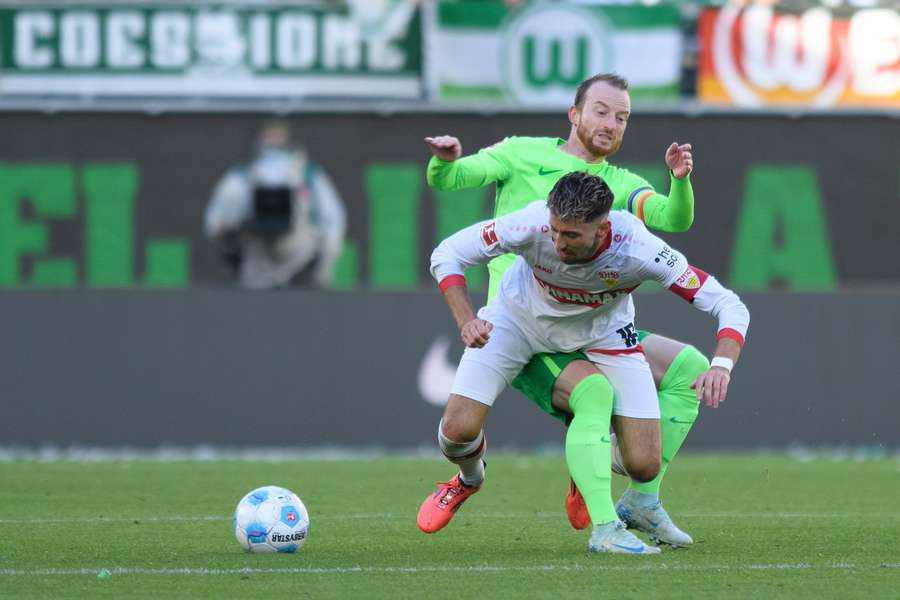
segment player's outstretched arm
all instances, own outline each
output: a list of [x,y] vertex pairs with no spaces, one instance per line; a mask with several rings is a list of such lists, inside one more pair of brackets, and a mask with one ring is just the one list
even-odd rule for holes
[[732,370],[737,362],[741,351],[749,324],[749,312],[746,306],[734,292],[724,287],[713,277],[696,267],[688,265],[683,273],[668,289],[692,303],[695,307],[718,318],[717,346],[709,370],[699,375],[692,386],[696,391],[698,401],[702,401],[708,406],[716,408],[725,400]]
[[629,210],[643,220],[648,227],[662,231],[680,232],[687,231],[693,223],[694,213],[694,197],[690,177],[693,167],[692,144],[680,144],[673,142],[666,151],[665,161],[670,173],[670,188],[668,196],[652,192],[650,187],[646,193],[640,189],[634,191],[629,199]]
[[502,157],[502,143],[484,149],[473,155],[462,157],[462,145],[458,138],[447,135],[426,137],[424,141],[433,155],[427,167],[426,178],[430,186],[443,191],[447,191],[484,186],[494,182],[506,179],[509,175],[509,171]]
[[698,400],[703,400],[708,406],[716,407],[725,399],[732,369],[736,363],[749,326],[750,316],[747,307],[735,293],[721,285],[713,276],[690,264],[682,254],[638,225],[634,235],[643,239],[642,251],[646,253],[643,257],[642,277],[647,280],[654,280],[694,306],[718,319],[717,340],[716,350],[709,370],[701,374],[694,383]]
[[480,347],[487,343],[493,325],[477,317],[469,300],[464,273],[466,268],[478,264],[485,264],[493,258],[509,252],[518,253],[526,246],[541,236],[541,224],[546,223],[546,208],[543,202],[535,202],[527,207],[490,221],[484,221],[465,228],[442,241],[432,253],[430,271],[438,283],[453,316],[460,330],[463,342],[469,347]]

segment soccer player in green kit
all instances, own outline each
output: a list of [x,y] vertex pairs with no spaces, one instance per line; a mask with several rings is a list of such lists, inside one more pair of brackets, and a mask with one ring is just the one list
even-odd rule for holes
[[[657,193],[643,178],[608,163],[606,159],[620,148],[630,113],[630,100],[625,79],[612,74],[599,74],[581,82],[568,112],[571,128],[568,138],[511,137],[463,159],[460,141],[450,135],[424,139],[434,155],[428,165],[427,178],[429,185],[442,190],[454,190],[496,184],[496,217],[511,212],[547,195],[559,178],[572,171],[584,171],[601,177],[614,192],[613,209],[625,209],[641,219],[649,228],[664,231],[685,231],[692,225],[694,199],[689,177],[694,164],[690,144],[671,144],[665,154],[665,161],[670,170],[671,182],[668,196]],[[618,515],[629,526],[649,534],[656,541],[682,547],[693,543],[692,538],[673,523],[659,502],[659,489],[667,467],[682,444],[698,414],[700,390],[691,389],[698,376],[709,368],[709,361],[696,348],[646,331],[636,332],[657,384],[661,417],[658,432],[655,421],[613,415],[613,426],[618,441],[613,451],[613,469],[632,478],[629,487],[615,506]],[[521,372],[512,384],[546,412],[566,422],[571,416],[562,410],[576,384],[595,371],[583,354],[537,355]],[[592,523],[583,498],[571,480],[565,506],[572,527],[583,529]],[[514,255],[504,255],[493,260],[488,266],[490,275],[489,300],[496,294],[502,274],[513,263]],[[482,482],[464,481],[464,489],[451,491],[447,510],[454,511]],[[617,273],[610,272],[606,281],[612,288],[616,283]]]

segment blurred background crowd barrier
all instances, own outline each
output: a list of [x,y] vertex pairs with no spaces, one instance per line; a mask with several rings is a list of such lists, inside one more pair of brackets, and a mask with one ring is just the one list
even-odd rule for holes
[[320,99],[363,108],[365,99],[423,101],[435,105],[481,102],[485,107],[508,106],[567,107],[576,83],[596,72],[614,71],[629,79],[635,103],[696,102],[745,107],[788,105],[807,107],[896,107],[900,97],[897,39],[900,22],[896,3],[879,0],[839,0],[768,2],[730,2],[457,0],[225,1],[14,2],[0,2],[0,31],[3,47],[0,69],[4,101],[58,98],[61,106],[112,107],[124,99],[149,109],[165,106],[202,107],[226,99],[264,99],[295,107]]
[[[566,113],[579,80],[601,71],[614,71],[628,78],[634,108],[623,148],[611,161],[643,176],[664,193],[669,185],[663,155],[673,141],[693,143],[696,217],[691,231],[664,236],[747,298],[754,322],[729,409],[703,417],[712,421],[695,435],[698,447],[784,445],[792,442],[900,447],[896,402],[900,389],[891,372],[900,338],[900,10],[894,1],[590,2],[590,1],[413,0],[186,2],[0,2],[0,359],[8,382],[0,400],[0,444],[136,444],[181,443],[408,446],[431,443],[446,379],[461,349],[426,267],[431,249],[445,236],[493,213],[493,188],[446,193],[428,189],[423,174],[429,154],[421,138],[439,133],[460,137],[466,154],[515,134],[566,137]],[[243,177],[247,193],[236,200],[297,264],[250,287],[318,287],[273,295],[234,291],[242,279],[231,259],[252,252],[212,232],[207,209],[230,174]],[[639,324],[710,350],[713,325],[655,289],[637,294]],[[558,428],[514,395],[498,404],[494,440],[523,445],[560,441]],[[332,254],[289,241],[277,215],[304,213],[307,227],[290,232],[294,242],[310,231]],[[268,126],[284,127],[273,153],[263,133]],[[477,294],[487,286],[481,268],[466,274]]]

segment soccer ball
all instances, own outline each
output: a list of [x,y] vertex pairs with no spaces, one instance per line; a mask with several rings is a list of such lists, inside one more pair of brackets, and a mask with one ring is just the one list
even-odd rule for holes
[[303,546],[307,538],[310,523],[309,514],[305,506],[296,494],[285,488],[274,486],[264,486],[251,491],[240,500],[234,512],[234,532],[239,544],[248,552],[271,553],[271,552],[294,553]]

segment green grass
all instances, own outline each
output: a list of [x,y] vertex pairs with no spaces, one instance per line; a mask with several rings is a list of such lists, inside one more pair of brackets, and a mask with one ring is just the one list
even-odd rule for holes
[[[589,555],[585,551],[587,533],[571,530],[562,509],[567,474],[562,457],[492,454],[486,488],[470,500],[447,529],[429,537],[415,527],[416,508],[437,479],[446,479],[453,471],[444,461],[408,458],[274,463],[220,462],[0,463],[0,597],[31,598],[307,597],[320,598],[727,598],[899,598],[900,592],[900,463],[895,459],[801,462],[779,455],[683,455],[675,462],[662,496],[671,514],[698,542],[688,550],[665,549],[658,557]],[[310,540],[298,555],[247,555],[240,550],[231,531],[230,513],[243,493],[268,482],[290,487],[302,497],[311,512]],[[100,569],[110,570],[111,577],[97,577]],[[624,481],[616,477],[617,492]]]

